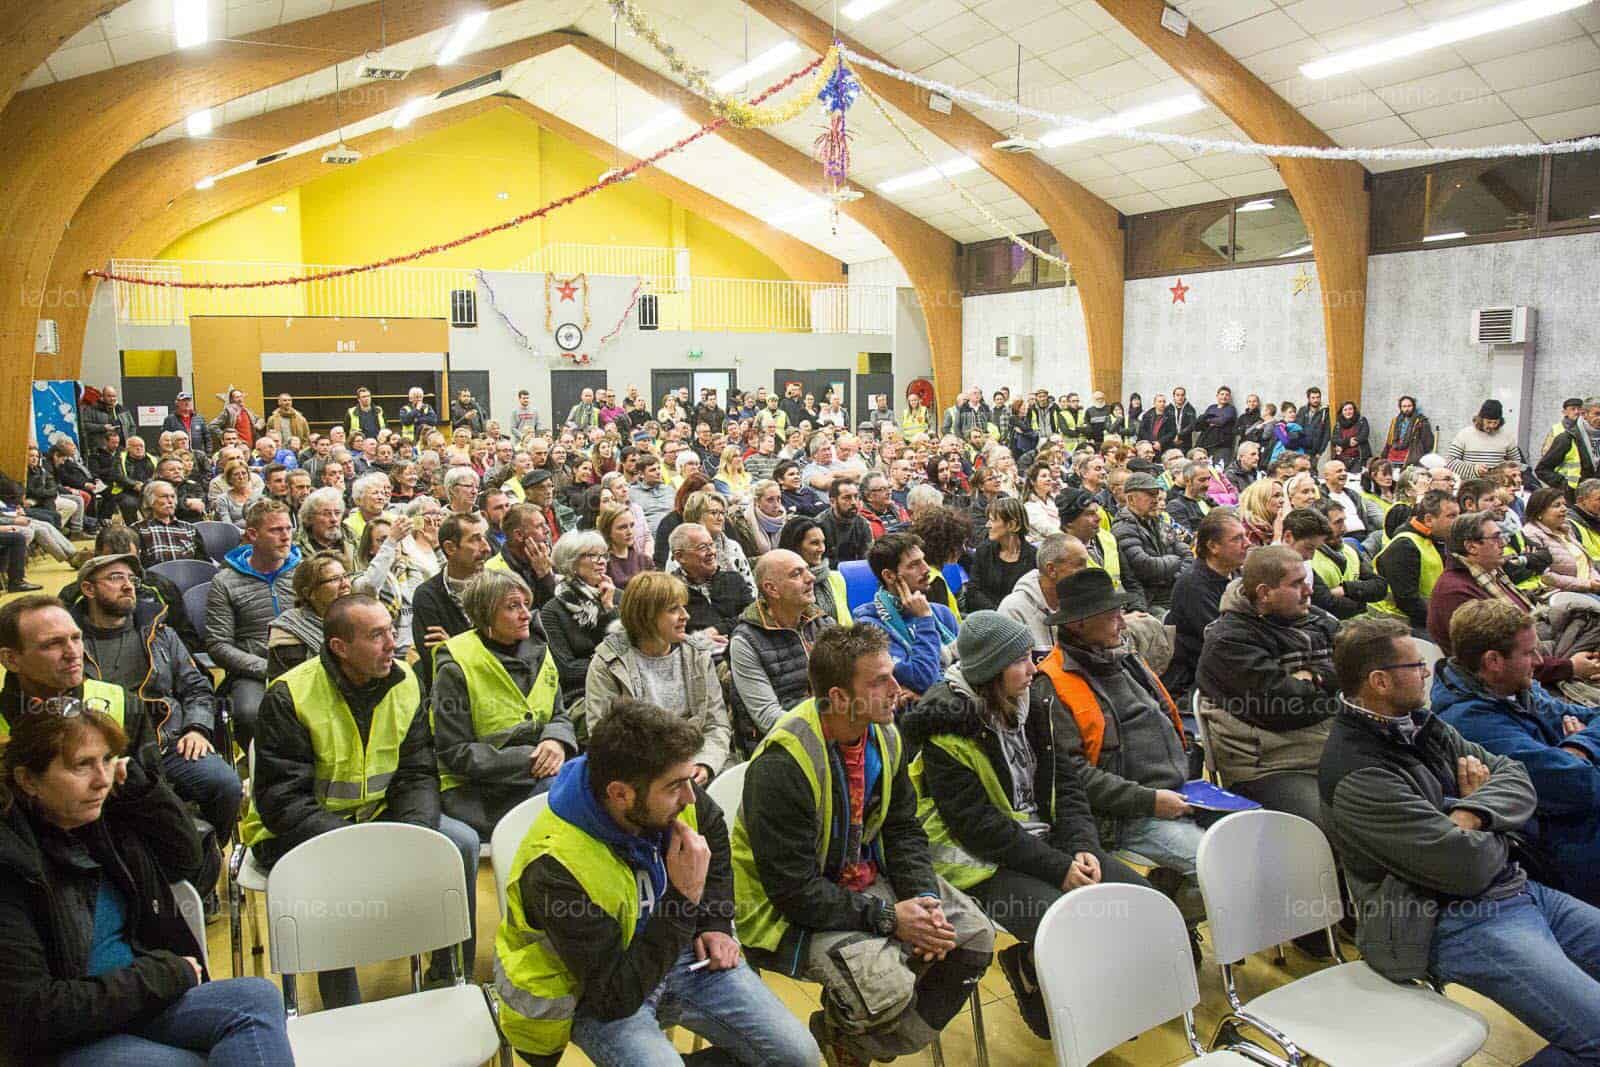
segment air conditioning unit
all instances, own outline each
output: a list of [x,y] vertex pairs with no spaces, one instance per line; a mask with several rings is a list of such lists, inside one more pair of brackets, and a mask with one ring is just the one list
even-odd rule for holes
[[365,80],[376,80],[397,81],[404,80],[409,74],[409,69],[403,68],[386,67],[374,64],[367,64],[361,69],[360,77]]
[[1535,332],[1537,310],[1526,306],[1504,306],[1473,309],[1471,324],[1471,339],[1474,344],[1492,345],[1530,344]]
[[321,158],[324,164],[335,165],[351,165],[360,161],[364,157],[360,151],[347,145],[341,140],[336,146],[325,152]]
[[1031,358],[1033,351],[1033,337],[1026,335],[1000,335],[996,337],[995,348],[996,358],[1013,362],[1022,362]]

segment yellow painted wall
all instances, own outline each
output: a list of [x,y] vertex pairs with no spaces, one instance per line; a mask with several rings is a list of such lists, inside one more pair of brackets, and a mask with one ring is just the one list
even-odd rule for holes
[[[201,226],[176,240],[158,256],[163,259],[290,264],[306,262],[302,244],[302,204],[299,189],[289,191]],[[256,306],[263,314],[297,315],[306,313],[306,293],[299,287],[278,287],[263,291]],[[211,294],[204,290],[188,290],[183,295],[184,309],[190,316],[212,314],[227,310],[232,299],[225,293]]]
[[[163,252],[161,258],[226,260],[273,259],[328,264],[360,264],[450,239],[534,208],[591,184],[612,162],[596,158],[543,129],[527,116],[506,108],[490,112],[349,167],[338,168],[288,194],[228,216],[184,236]],[[417,265],[508,268],[545,243],[688,246],[694,275],[778,279],[787,277],[773,261],[752,246],[635,182],[617,185],[558,210],[546,218],[419,261]],[[294,219],[297,239],[274,242]],[[270,203],[291,204],[288,214],[271,214]],[[281,313],[325,313],[316,308]]]

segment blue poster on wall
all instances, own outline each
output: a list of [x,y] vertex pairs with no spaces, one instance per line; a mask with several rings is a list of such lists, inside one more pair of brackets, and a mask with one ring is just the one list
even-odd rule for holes
[[32,396],[34,443],[42,449],[46,449],[58,434],[64,434],[81,447],[76,403],[78,384],[75,380],[35,380]]

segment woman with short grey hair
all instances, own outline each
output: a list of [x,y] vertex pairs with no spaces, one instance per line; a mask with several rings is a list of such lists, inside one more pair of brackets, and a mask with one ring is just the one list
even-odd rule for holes
[[575,531],[560,536],[552,551],[552,566],[558,576],[555,592],[539,611],[544,632],[559,671],[561,687],[574,721],[582,727],[580,703],[583,697],[588,664],[602,640],[618,621],[616,606],[617,591],[607,572],[609,549],[599,531]]
[[355,540],[343,522],[346,508],[342,490],[326,486],[309,493],[299,508],[299,531],[295,542],[301,546],[302,557],[307,558],[319,551],[334,551],[339,553],[346,563],[347,569],[354,570]]
[[564,762],[578,754],[577,735],[564,707],[556,660],[530,625],[534,615],[532,591],[520,576],[507,570],[485,570],[467,582],[462,594],[462,607],[473,627],[434,648],[434,675],[430,698],[434,744],[440,775],[441,805],[445,813],[474,827],[485,841],[500,818],[528,797],[547,791]]

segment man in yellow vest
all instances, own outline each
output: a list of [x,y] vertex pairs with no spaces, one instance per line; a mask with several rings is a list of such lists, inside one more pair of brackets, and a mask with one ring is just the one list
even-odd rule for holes
[[1328,520],[1332,535],[1317,549],[1311,561],[1313,572],[1328,589],[1333,606],[1327,609],[1342,620],[1364,614],[1369,606],[1382,599],[1387,592],[1387,584],[1366,559],[1345,538],[1347,509],[1337,498],[1329,497],[1318,502],[1316,507]]
[[[324,616],[325,641],[320,654],[274,679],[263,698],[257,725],[251,811],[240,828],[243,839],[259,863],[268,868],[295,846],[322,833],[379,819],[423,826],[443,832],[461,850],[466,888],[474,898],[480,842],[476,830],[442,813],[433,740],[416,675],[395,657],[396,640],[390,611],[370,595],[348,595],[333,602]],[[318,983],[325,1008],[361,1002],[354,968],[318,974]],[[442,980],[454,966],[447,949],[434,954],[428,979]],[[470,981],[475,937],[467,941],[463,958]]]
[[1374,607],[1381,612],[1406,619],[1419,637],[1427,638],[1428,599],[1436,582],[1443,572],[1445,553],[1437,542],[1461,511],[1454,497],[1442,490],[1429,490],[1421,497],[1407,527],[1398,532],[1376,560],[1376,569],[1389,585],[1389,595]]
[[1569,512],[1569,521],[1579,543],[1592,564],[1600,564],[1600,478],[1587,478],[1576,487],[1573,505]]
[[128,754],[137,759],[149,777],[160,777],[160,761],[156,731],[137,700],[129,699],[122,686],[85,677],[82,631],[69,611],[58,598],[37,592],[16,598],[0,607],[0,664],[6,671],[0,693],[0,740],[10,735],[9,725],[25,714],[74,714],[79,702],[87,702],[116,721],[128,736]]
[[1541,457],[1535,467],[1535,473],[1544,483],[1566,488],[1570,493],[1574,492],[1582,481],[1596,477],[1600,472],[1600,395],[1582,401],[1581,416],[1565,419],[1552,428]]
[[834,1067],[907,1056],[927,1046],[960,1009],[992,958],[994,927],[970,899],[935,874],[905,751],[893,720],[901,694],[883,629],[862,625],[826,629],[810,651],[811,698],[780,718],[752,757],[733,831],[733,860],[740,933],[753,962],[822,986],[824,1010],[812,1014],[809,1027]]
[[820,1059],[818,1047],[800,1023],[742,960],[736,937],[728,833],[723,813],[695,782],[695,760],[703,739],[692,723],[645,702],[622,698],[590,732],[587,754],[564,764],[549,794],[549,806],[539,814],[513,858],[496,945],[495,979],[502,1031],[527,1063],[554,1067],[570,1040],[599,1067],[682,1062],[662,1028],[682,1024],[715,1045],[721,1063],[813,1067]]
[[501,817],[530,796],[547,791],[564,761],[579,754],[576,734],[562,703],[556,662],[543,641],[530,635],[534,596],[520,576],[506,570],[485,570],[468,582],[462,594],[462,608],[474,627],[434,647],[434,678],[429,703],[440,775],[441,805],[446,814],[473,827],[485,841]]

